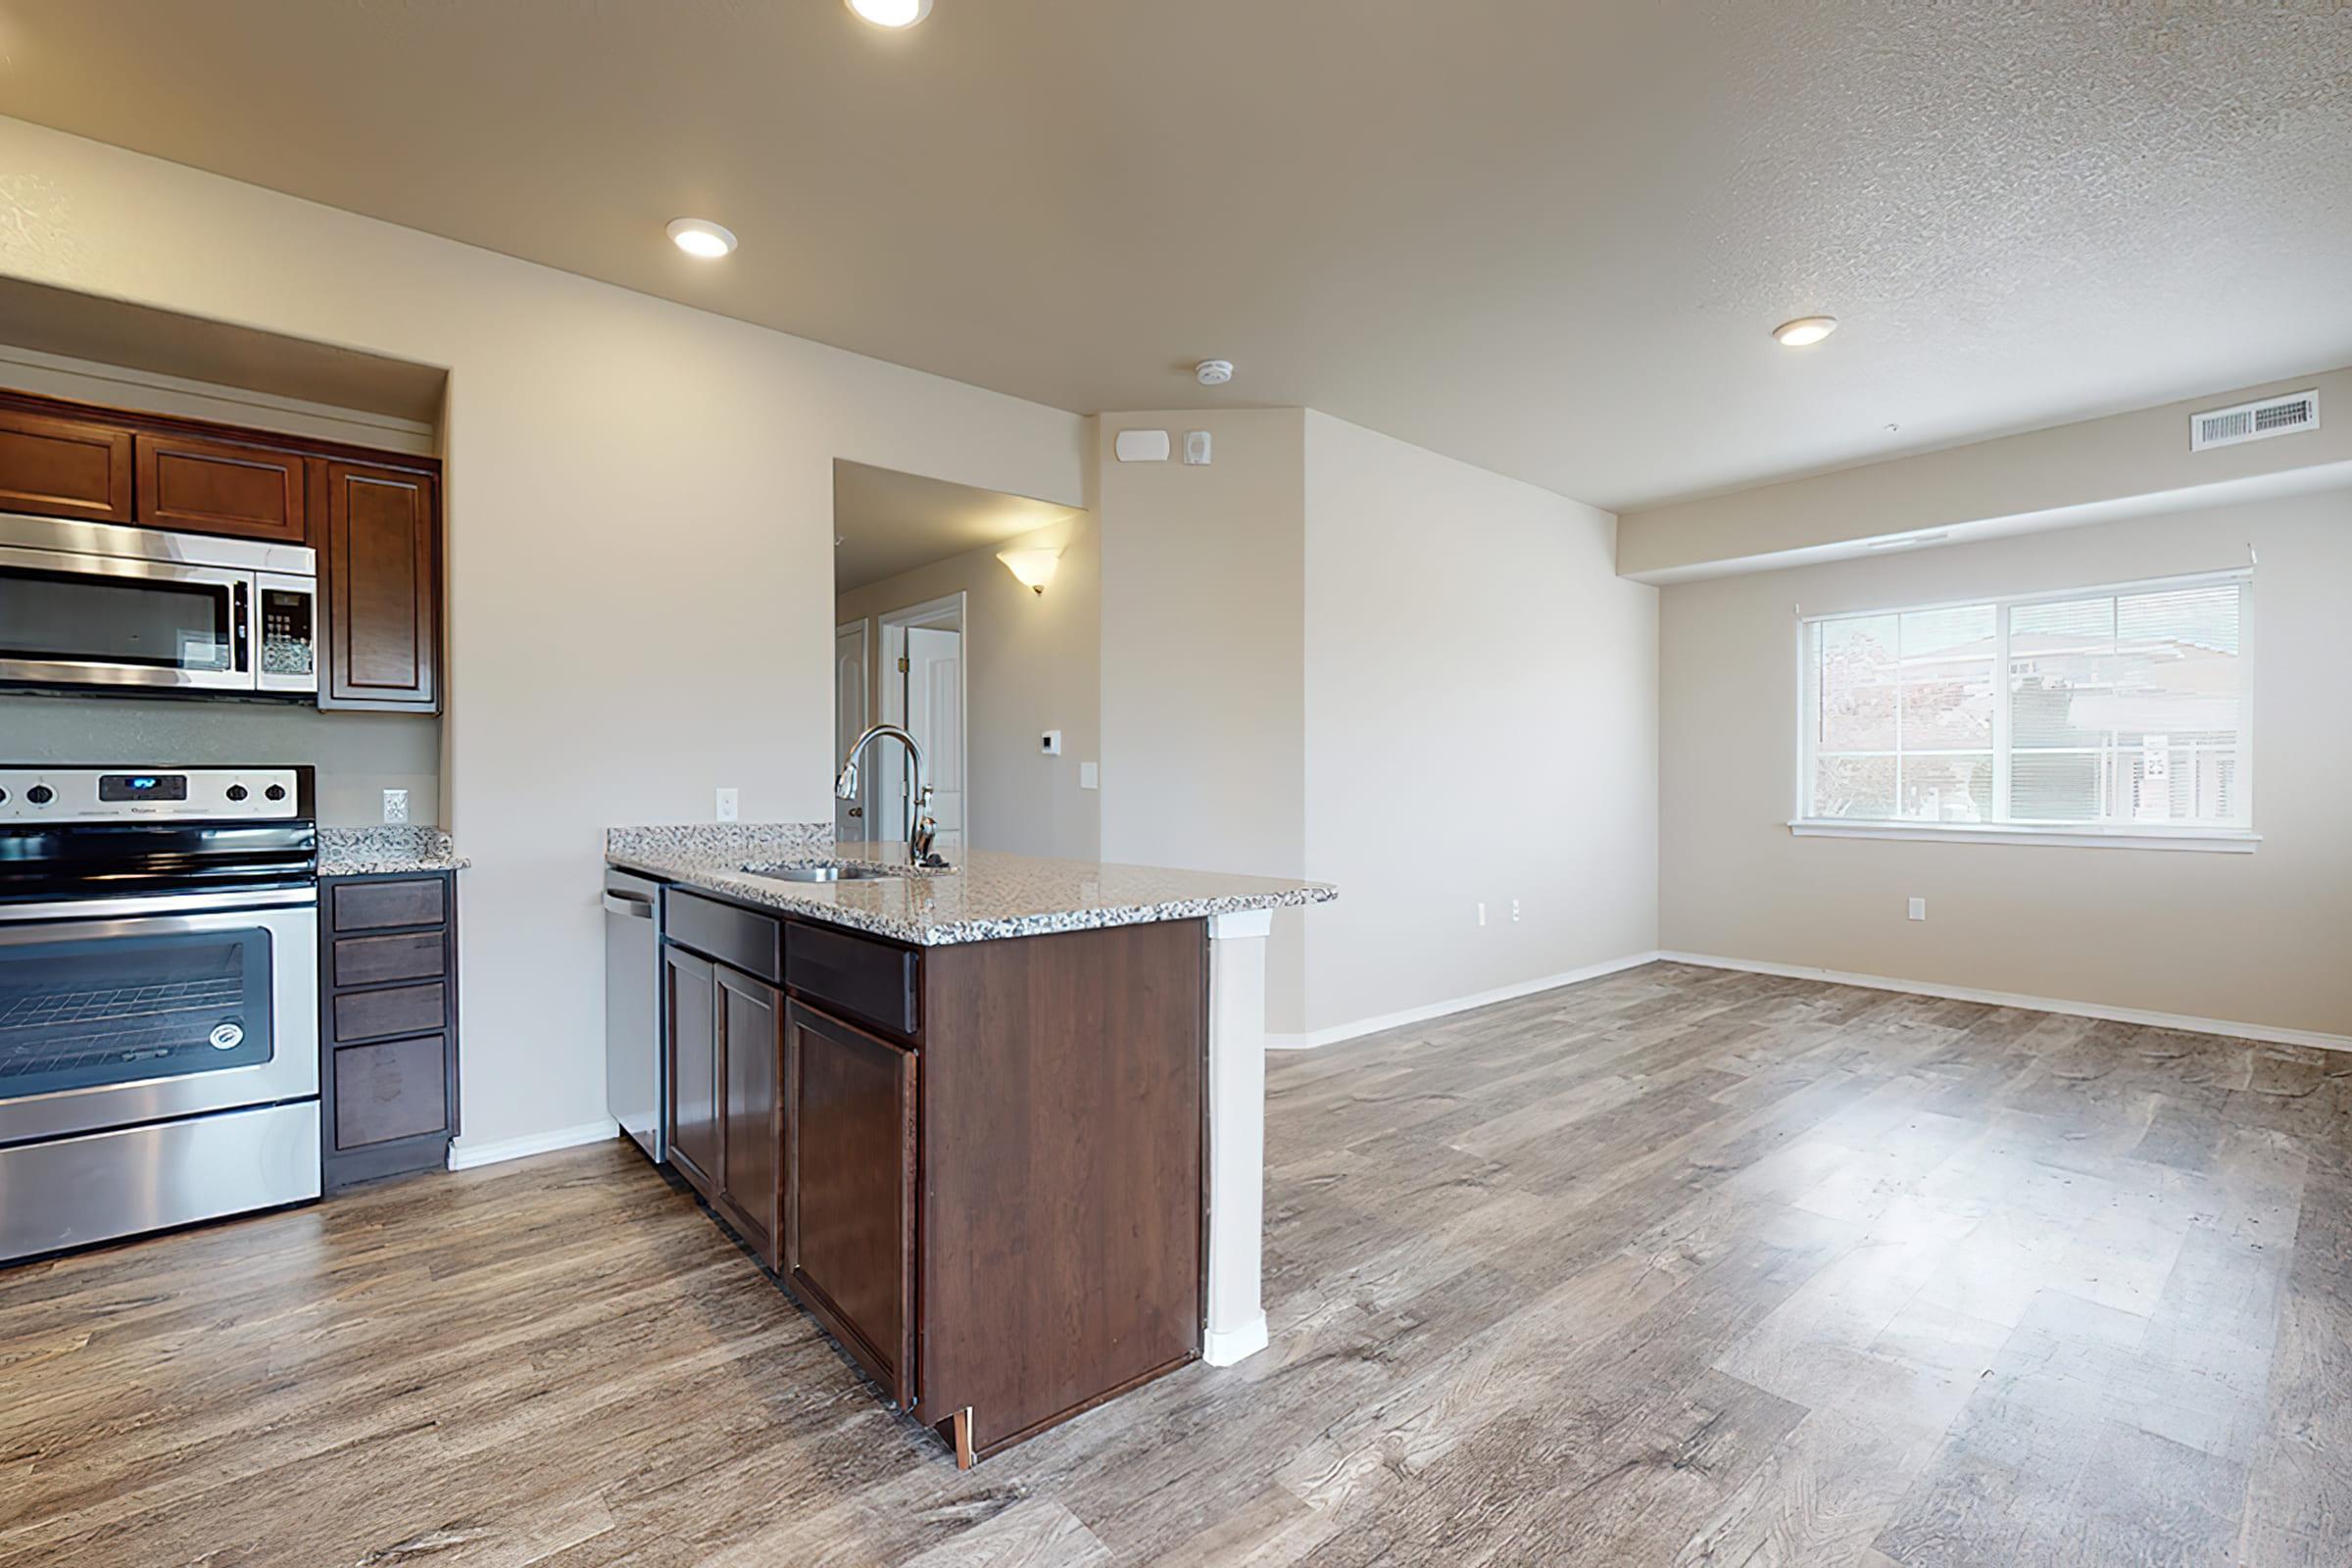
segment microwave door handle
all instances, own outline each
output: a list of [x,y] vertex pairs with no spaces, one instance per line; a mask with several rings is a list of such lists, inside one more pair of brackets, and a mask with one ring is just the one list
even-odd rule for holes
[[240,579],[231,586],[232,657],[233,669],[239,673],[248,672],[250,665],[250,642],[253,597],[249,582]]

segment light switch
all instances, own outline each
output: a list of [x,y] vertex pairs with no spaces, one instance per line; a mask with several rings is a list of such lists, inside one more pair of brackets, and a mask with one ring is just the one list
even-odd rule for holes
[[1908,900],[1908,919],[1915,921],[1924,921],[1927,917],[1927,900],[1915,897]]
[[1041,738],[1041,754],[1047,756],[1060,756],[1062,751],[1062,732],[1057,729],[1045,731]]
[[1079,768],[1079,784],[1082,789],[1094,790],[1099,788],[1098,762],[1090,761],[1081,761]]

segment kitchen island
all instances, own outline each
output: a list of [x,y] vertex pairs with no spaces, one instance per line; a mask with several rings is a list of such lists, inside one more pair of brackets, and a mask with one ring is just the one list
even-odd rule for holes
[[[1198,1358],[1228,1365],[1266,1344],[1260,1281],[1265,945],[1273,909],[1329,901],[1335,890],[1313,883],[958,852],[948,869],[911,870],[902,845],[832,845],[824,828],[790,825],[612,829],[607,862],[659,881],[667,1162],[900,1409],[937,1427],[967,1464]],[[809,883],[824,865],[851,879]]]

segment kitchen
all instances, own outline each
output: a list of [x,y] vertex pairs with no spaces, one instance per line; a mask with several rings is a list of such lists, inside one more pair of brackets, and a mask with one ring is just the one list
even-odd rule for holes
[[[366,822],[377,725],[435,726],[413,773],[438,771],[439,716],[466,689],[442,639],[446,543],[438,458],[304,433],[371,423],[437,446],[414,374],[366,364],[330,367],[356,407],[284,397],[309,368],[301,346],[262,355],[268,384],[246,387],[60,354],[54,317],[41,348],[0,351],[19,381],[75,392],[142,387],[153,406],[0,390],[0,673],[15,754],[0,770],[0,1032],[10,1078],[0,1187],[6,1259],[34,1260],[177,1227],[324,1200],[390,1178],[467,1164],[461,962],[466,859],[440,826],[399,822],[413,786],[380,790],[384,823]],[[778,1285],[777,1311],[808,1311],[890,1407],[925,1424],[964,1467],[1196,1359],[1228,1365],[1264,1346],[1258,1252],[1265,944],[1271,913],[1332,897],[1308,883],[1033,858],[993,848],[1056,815],[1040,778],[966,765],[966,754],[1034,744],[1004,707],[1037,683],[986,672],[968,686],[957,664],[947,708],[840,710],[842,816],[804,824],[731,822],[734,787],[719,792],[718,822],[608,831],[605,987],[609,1113],[674,1190],[698,1200]],[[1075,614],[1066,663],[1097,661],[1079,569],[1054,596],[1000,565],[993,545],[1084,514],[999,496],[1008,516],[983,525],[995,594],[958,595],[957,649],[987,649],[1003,615]],[[891,519],[859,510],[872,471],[842,464],[836,527],[900,557],[963,553],[929,543],[966,502],[941,484]],[[174,370],[255,362],[251,337],[189,321],[173,328]],[[277,429],[180,414],[271,406]],[[937,780],[953,784],[956,824],[942,836],[933,817]]]

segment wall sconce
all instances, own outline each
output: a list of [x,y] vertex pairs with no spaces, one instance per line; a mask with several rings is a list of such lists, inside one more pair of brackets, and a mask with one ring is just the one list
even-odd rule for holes
[[997,557],[1019,582],[1041,595],[1055,574],[1062,550],[1056,547],[1023,550],[1002,553]]

